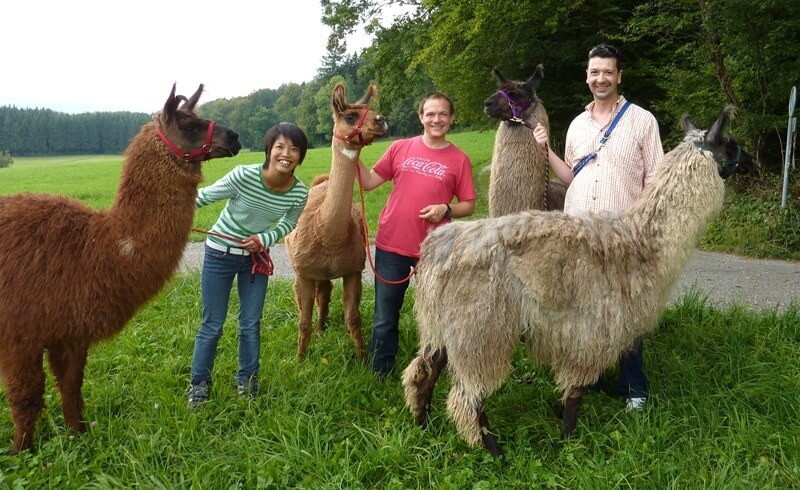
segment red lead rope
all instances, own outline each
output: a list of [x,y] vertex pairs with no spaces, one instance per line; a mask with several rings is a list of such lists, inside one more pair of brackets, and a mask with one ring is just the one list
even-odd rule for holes
[[360,166],[357,166],[356,170],[357,170],[361,207],[362,215],[362,225],[364,236],[368,262],[374,275],[377,279],[385,284],[392,285],[402,284],[410,280],[417,270],[413,267],[409,274],[405,278],[398,280],[388,280],[379,275],[375,268],[373,259],[371,255],[371,249],[369,243],[369,239],[368,228],[366,219],[365,200],[362,181],[361,170]]
[[[261,251],[256,253],[250,252],[251,262],[252,260],[251,275],[258,274],[270,276],[274,274],[274,264],[269,253],[269,248],[265,248]],[[235,237],[211,231],[195,228],[190,229],[196,232],[215,236],[239,243],[244,243],[244,241]]]

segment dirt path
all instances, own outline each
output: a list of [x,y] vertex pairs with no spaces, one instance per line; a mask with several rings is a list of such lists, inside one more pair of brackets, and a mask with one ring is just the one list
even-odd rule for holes
[[[800,262],[749,259],[727,254],[696,251],[673,292],[672,301],[679,301],[685,293],[693,288],[708,296],[710,303],[719,307],[726,307],[738,302],[752,309],[774,309],[782,311],[793,302],[800,306]],[[181,271],[199,270],[202,264],[203,243],[188,243],[181,265]],[[277,245],[270,250],[275,266],[275,278],[294,278],[283,245]],[[372,284],[373,278],[369,265],[364,272],[364,284]]]

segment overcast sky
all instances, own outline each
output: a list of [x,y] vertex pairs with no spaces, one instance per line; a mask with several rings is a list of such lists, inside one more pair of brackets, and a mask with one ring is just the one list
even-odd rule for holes
[[[329,29],[321,23],[321,8],[317,0],[217,0],[77,0],[71,1],[4,0],[0,8],[0,106],[13,105],[19,108],[46,108],[69,113],[108,111],[156,112],[162,108],[174,81],[180,94],[191,95],[202,82],[205,90],[200,102],[247,95],[258,89],[276,88],[287,82],[308,82],[314,77],[324,55]],[[347,39],[350,50],[363,48],[368,42],[364,36]]]

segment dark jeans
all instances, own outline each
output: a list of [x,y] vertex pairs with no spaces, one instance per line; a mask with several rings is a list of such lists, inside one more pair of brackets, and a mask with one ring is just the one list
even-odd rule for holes
[[210,384],[218,342],[221,338],[228,309],[228,304],[234,278],[236,278],[239,300],[238,325],[239,329],[239,370],[236,375],[237,382],[244,382],[254,375],[258,375],[260,347],[260,324],[268,282],[268,276],[257,274],[251,279],[250,271],[252,264],[249,256],[231,254],[206,247],[201,279],[202,321],[195,342],[191,371],[191,383],[196,384],[204,380]]
[[[643,365],[643,344],[640,337],[635,342],[632,350],[627,352],[621,356],[619,362],[620,374],[618,384],[618,393],[625,398],[641,397],[646,398],[648,395],[648,380],[644,372]],[[600,378],[592,387],[592,391],[599,391],[600,387],[603,383],[604,376],[602,374]]]
[[[399,318],[406,291],[409,285],[409,280],[399,284],[386,284],[375,277],[375,307],[373,321],[373,330],[369,345],[369,349],[373,370],[384,375],[392,371],[395,365],[399,341]],[[387,280],[392,281],[400,280],[408,276],[412,267],[416,265],[418,259],[389,252],[376,248],[375,253],[375,268],[378,275]]]

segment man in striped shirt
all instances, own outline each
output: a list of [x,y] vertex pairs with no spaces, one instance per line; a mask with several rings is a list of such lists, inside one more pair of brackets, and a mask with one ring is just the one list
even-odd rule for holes
[[[574,214],[624,211],[640,197],[645,186],[649,183],[664,155],[656,119],[650,112],[634,104],[628,106],[614,126],[613,121],[627,100],[619,94],[618,87],[622,80],[621,52],[615,47],[607,44],[600,44],[589,51],[586,82],[594,99],[571,123],[567,133],[564,161],[549,150],[547,129],[540,125],[535,128],[534,137],[546,154],[551,167],[558,177],[570,186],[565,197],[564,213]],[[643,346],[640,338],[631,352],[624,354],[620,360],[619,392],[626,400],[627,409],[637,410],[643,408],[648,394],[648,381],[643,369]],[[593,157],[579,169],[578,163],[593,152]],[[601,140],[611,126],[613,130],[601,146]]]

